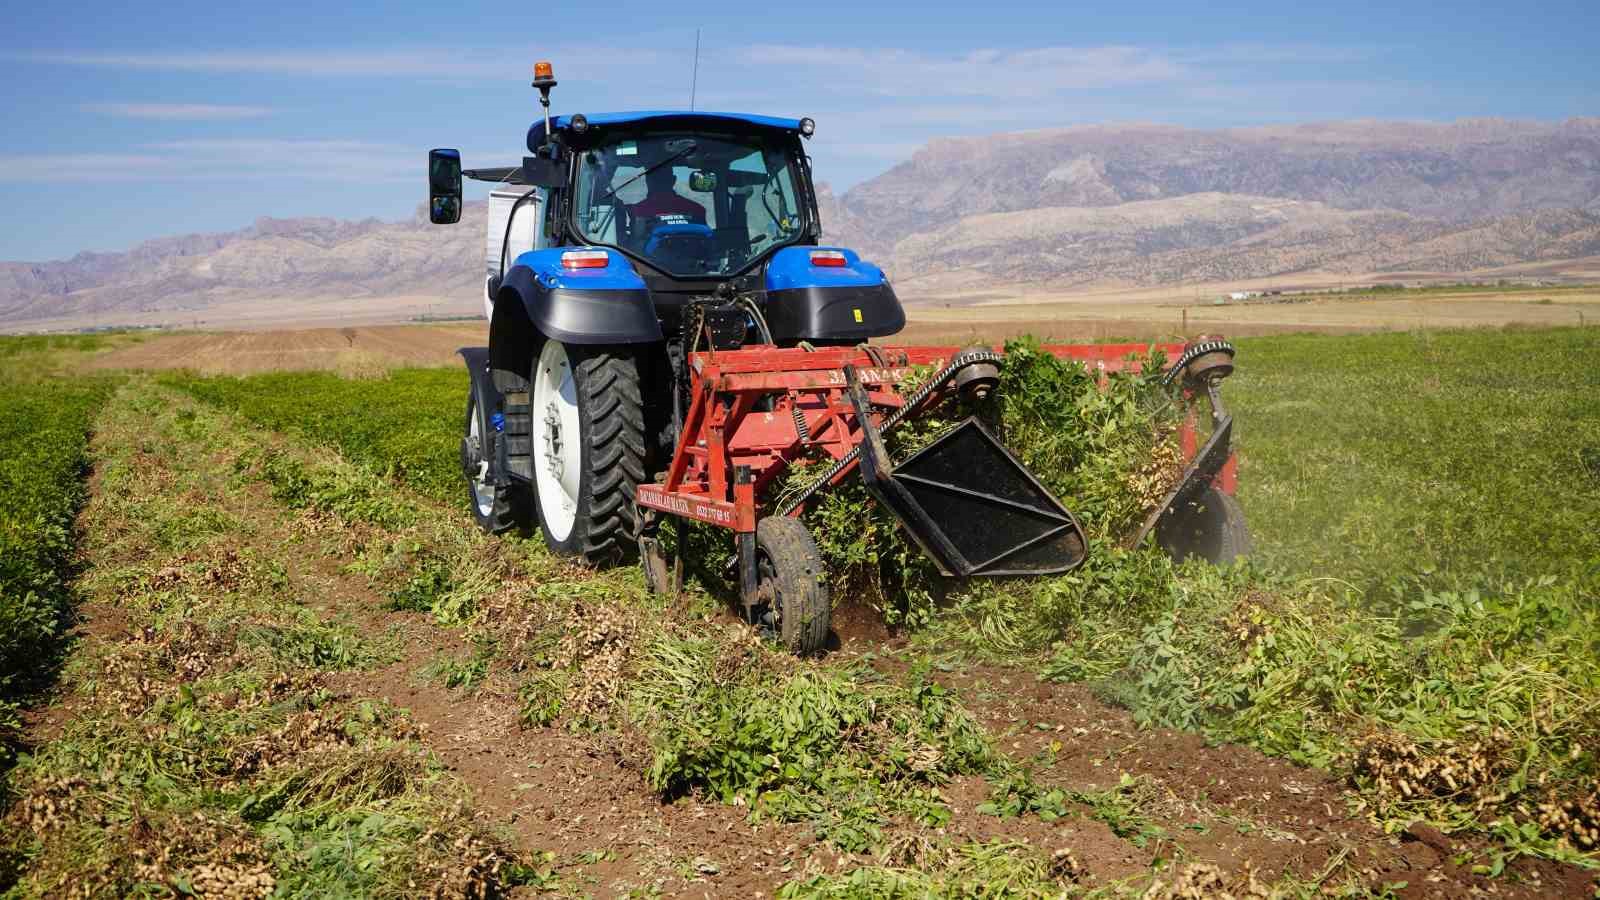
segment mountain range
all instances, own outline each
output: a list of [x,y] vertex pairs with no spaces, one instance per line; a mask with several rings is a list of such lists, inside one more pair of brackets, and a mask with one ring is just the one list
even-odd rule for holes
[[[1488,119],[1438,123],[1360,121],[1213,130],[1134,124],[1089,126],[935,140],[892,169],[843,193],[818,188],[826,241],[849,245],[886,265],[907,297],[953,290],[1215,282],[1321,274],[1367,276],[1397,273],[1463,274],[1600,256],[1600,117],[1554,123]],[[122,253],[83,253],[62,262],[0,263],[0,323],[8,327],[43,321],[180,319],[209,309],[313,300],[332,304],[393,296],[437,298],[449,309],[474,310],[480,288],[484,204],[468,204],[461,225],[442,229],[412,220],[261,219],[241,231],[159,238]]]

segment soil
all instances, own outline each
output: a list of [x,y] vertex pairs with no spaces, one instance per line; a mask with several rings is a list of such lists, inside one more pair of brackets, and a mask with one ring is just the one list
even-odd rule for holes
[[[1063,820],[1074,832],[1041,839],[1069,848],[1097,879],[1112,879],[1144,871],[1159,857],[1204,861],[1233,872],[1247,862],[1260,874],[1291,872],[1306,880],[1326,877],[1330,884],[1352,875],[1371,887],[1405,883],[1398,896],[1409,898],[1494,895],[1507,897],[1588,896],[1595,890],[1594,875],[1571,866],[1527,859],[1511,864],[1509,874],[1493,879],[1471,873],[1472,864],[1488,859],[1487,842],[1447,836],[1424,826],[1398,836],[1387,835],[1351,810],[1353,796],[1326,773],[1293,765],[1238,745],[1208,745],[1200,735],[1163,729],[1141,729],[1126,711],[1101,704],[1082,685],[1044,683],[1030,673],[1002,667],[978,667],[947,679],[986,727],[1014,757],[1047,759],[1034,774],[1043,785],[1087,792],[1115,787],[1124,774],[1151,781],[1157,798],[1139,808],[1166,836],[1139,849],[1095,822]],[[993,829],[992,816],[958,815],[958,828]]]
[[1202,290],[1178,288],[995,295],[986,293],[925,300],[908,304],[906,329],[890,341],[896,343],[960,343],[978,338],[992,342],[1028,333],[1060,340],[1176,340],[1201,333],[1241,337],[1300,332],[1339,333],[1438,328],[1529,326],[1542,327],[1600,324],[1600,289],[1592,286],[1459,291],[1436,290],[1394,293],[1261,296],[1239,301],[1216,302],[1219,295],[1241,287]]
[[482,322],[431,325],[383,325],[320,329],[162,335],[96,356],[89,364],[94,369],[191,369],[204,374],[243,375],[282,370],[329,370],[356,377],[381,374],[391,368],[460,365],[457,348],[487,343],[487,326]]

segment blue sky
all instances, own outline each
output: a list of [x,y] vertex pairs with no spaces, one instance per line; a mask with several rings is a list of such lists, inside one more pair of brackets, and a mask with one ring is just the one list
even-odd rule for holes
[[0,230],[0,260],[60,258],[85,249],[113,251],[164,234],[236,229],[263,215],[405,218],[422,198],[425,149],[458,145],[468,166],[514,163],[537,105],[528,81],[534,59],[553,59],[560,81],[553,102],[560,112],[685,106],[696,27],[702,30],[698,106],[816,118],[813,148],[819,178],[844,188],[889,168],[929,138],[1106,121],[1148,121],[1207,127],[1361,117],[1447,120],[1478,115],[1549,119],[1600,114],[1600,5],[1591,0],[1529,4],[1260,3],[1205,7],[1175,0],[1090,4],[986,2],[945,9],[930,3],[729,3],[724,0],[611,4],[337,3],[27,3],[0,0],[0,193],[10,226]]

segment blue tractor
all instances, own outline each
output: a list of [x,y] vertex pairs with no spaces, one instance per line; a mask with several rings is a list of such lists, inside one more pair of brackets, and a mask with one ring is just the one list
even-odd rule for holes
[[490,345],[462,350],[475,381],[461,453],[479,526],[494,533],[537,521],[552,551],[598,565],[634,554],[634,489],[670,457],[683,411],[673,389],[687,364],[682,334],[687,323],[708,334],[707,347],[732,348],[759,338],[784,345],[854,344],[898,332],[904,324],[903,310],[883,272],[844,249],[852,265],[816,269],[809,260],[822,232],[804,144],[815,128],[811,120],[689,110],[550,116],[552,73],[541,63],[535,80],[546,115],[530,127],[522,166],[462,170],[459,151],[430,152],[431,220],[444,225],[460,219],[462,176],[496,185],[490,199],[485,296]]
[[[944,573],[959,577],[1062,572],[1080,563],[1088,549],[1076,520],[974,419],[895,466],[878,434],[958,393],[981,396],[994,387],[1002,359],[991,348],[883,347],[869,342],[901,331],[905,312],[883,271],[848,248],[820,246],[822,231],[805,143],[814,133],[813,120],[699,111],[666,111],[550,116],[553,71],[543,62],[534,69],[544,115],[530,127],[521,165],[463,170],[458,150],[429,152],[430,216],[439,225],[460,220],[463,177],[491,183],[485,249],[488,346],[462,349],[472,380],[460,454],[475,519],[486,532],[537,526],[552,551],[597,566],[640,557],[651,589],[667,590],[667,569],[653,534],[663,515],[692,519],[733,530],[740,599],[746,618],[801,653],[821,648],[829,625],[825,567],[800,519],[806,500],[857,472]],[[1183,481],[1147,524],[1173,552],[1229,559],[1249,540],[1232,495],[1231,425],[1215,388],[1231,370],[1232,348],[1223,341],[1169,346],[1187,398],[1210,397],[1213,426],[1203,450],[1196,443]],[[781,505],[771,491],[793,464],[828,462],[826,478]],[[1140,346],[1061,345],[1056,355],[1116,369]],[[908,396],[897,391],[913,371],[936,372]]]

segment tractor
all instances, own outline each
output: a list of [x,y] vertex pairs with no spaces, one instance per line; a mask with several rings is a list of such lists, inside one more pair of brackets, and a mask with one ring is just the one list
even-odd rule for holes
[[[490,183],[484,300],[489,343],[459,350],[471,375],[460,458],[475,520],[488,533],[537,528],[552,552],[597,567],[638,559],[651,591],[672,592],[683,569],[669,565],[657,534],[667,516],[695,520],[733,533],[725,571],[738,586],[737,608],[745,620],[798,654],[815,653],[827,641],[831,609],[825,565],[800,516],[818,494],[858,476],[944,574],[953,578],[1045,575],[1067,571],[1084,561],[1088,544],[1078,520],[974,417],[896,463],[885,448],[883,434],[957,395],[981,398],[996,388],[1004,354],[991,347],[890,346],[873,342],[901,332],[906,316],[886,273],[848,248],[824,245],[806,143],[816,133],[814,120],[689,110],[551,116],[552,68],[541,61],[533,78],[543,112],[529,127],[521,165],[463,170],[458,150],[429,152],[430,220],[453,224],[461,218],[463,177]],[[1133,540],[1153,535],[1170,553],[1226,561],[1244,553],[1250,540],[1234,492],[1232,425],[1218,386],[1233,369],[1234,348],[1218,338],[1179,344],[1047,345],[1048,352],[1108,372],[1136,365],[1134,354],[1158,347],[1174,362],[1160,377],[1182,382],[1186,471]],[[804,490],[779,497],[774,489],[791,466],[819,460],[823,470]],[[1201,397],[1209,398],[1209,430],[1198,424]]]

